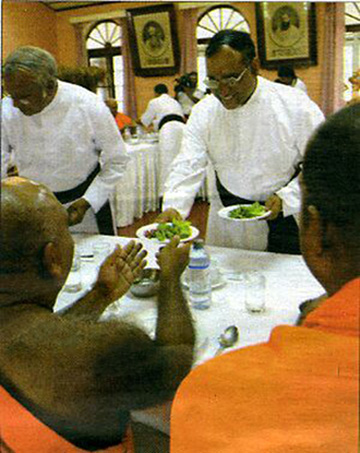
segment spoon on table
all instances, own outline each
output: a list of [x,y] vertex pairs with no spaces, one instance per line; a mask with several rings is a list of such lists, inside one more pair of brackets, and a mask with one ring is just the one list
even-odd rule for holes
[[220,346],[217,350],[215,354],[215,356],[219,355],[220,354],[226,349],[231,347],[237,343],[239,336],[239,332],[237,327],[233,325],[228,327],[227,327],[222,334],[218,337],[218,342]]

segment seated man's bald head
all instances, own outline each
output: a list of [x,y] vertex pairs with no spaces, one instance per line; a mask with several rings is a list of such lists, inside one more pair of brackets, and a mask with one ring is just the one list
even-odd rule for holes
[[0,272],[24,272],[31,266],[41,265],[41,252],[49,242],[60,244],[63,240],[67,243],[71,239],[67,224],[67,215],[66,211],[49,190],[45,186],[20,177],[6,178],[1,183],[1,218],[0,241]]

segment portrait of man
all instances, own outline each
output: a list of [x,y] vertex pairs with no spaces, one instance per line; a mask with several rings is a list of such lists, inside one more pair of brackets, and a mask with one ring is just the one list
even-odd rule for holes
[[291,6],[286,5],[280,7],[275,11],[271,21],[271,32],[270,37],[278,46],[283,47],[290,47],[297,43],[301,37],[300,28],[300,19],[298,14],[296,10]]
[[163,29],[159,23],[155,21],[150,21],[145,24],[143,29],[142,36],[142,40],[144,47],[144,51],[148,54],[153,57],[158,57],[164,52],[165,48],[165,33]]

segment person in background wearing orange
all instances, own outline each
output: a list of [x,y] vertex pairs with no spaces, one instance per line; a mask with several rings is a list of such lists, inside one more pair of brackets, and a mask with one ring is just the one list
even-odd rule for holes
[[116,122],[120,131],[122,132],[124,131],[126,127],[136,127],[136,122],[130,117],[124,114],[125,113],[118,112],[118,103],[116,99],[110,98],[106,100],[105,101],[106,106],[107,105],[111,112],[111,113],[115,119]]
[[303,166],[301,226],[300,233],[302,254],[311,272],[327,291],[328,298],[307,315],[300,326],[278,326],[272,332],[268,342],[224,354],[194,369],[185,379],[176,394],[171,413],[171,453],[357,453],[359,436],[359,377],[360,271],[360,103],[340,111],[328,119],[317,131],[308,143]]

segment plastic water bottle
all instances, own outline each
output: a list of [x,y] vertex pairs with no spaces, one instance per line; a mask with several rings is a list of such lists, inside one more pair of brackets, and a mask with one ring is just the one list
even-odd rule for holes
[[195,240],[190,251],[188,271],[189,298],[192,308],[203,310],[210,307],[211,299],[211,287],[210,264],[210,258],[204,247],[204,244],[202,240]]

